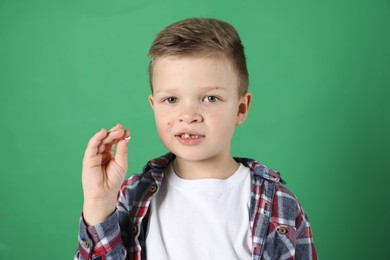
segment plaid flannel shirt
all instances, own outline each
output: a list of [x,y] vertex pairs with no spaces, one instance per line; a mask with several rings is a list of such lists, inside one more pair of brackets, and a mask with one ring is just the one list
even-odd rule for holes
[[[280,177],[279,173],[269,169],[261,163],[251,159],[235,158],[236,161],[250,168],[251,174],[250,223],[252,234],[252,260],[269,259],[318,259],[313,242],[310,224],[297,198],[288,190],[278,183],[285,183]],[[171,152],[163,156],[150,161],[144,168],[143,175],[134,175],[127,179],[122,186],[118,199],[117,211],[104,222],[94,226],[87,226],[81,216],[79,235],[79,245],[75,255],[75,259],[84,259],[117,260],[121,259],[146,260],[146,233],[150,203],[154,195],[159,189],[163,180],[163,170],[175,157]]]

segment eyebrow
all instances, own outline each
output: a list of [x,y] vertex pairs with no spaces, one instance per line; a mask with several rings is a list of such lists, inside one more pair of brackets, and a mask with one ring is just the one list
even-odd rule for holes
[[[208,92],[214,90],[221,90],[226,92],[227,90],[227,89],[222,87],[216,86],[211,86],[209,87],[201,87],[203,92]],[[156,94],[162,91],[166,92],[170,92],[175,91],[179,88],[170,88],[162,90],[159,89],[155,91],[154,90],[154,94]]]
[[216,86],[213,86],[209,87],[205,87],[203,88],[206,92],[214,90],[220,90],[227,91],[227,89],[222,87]]

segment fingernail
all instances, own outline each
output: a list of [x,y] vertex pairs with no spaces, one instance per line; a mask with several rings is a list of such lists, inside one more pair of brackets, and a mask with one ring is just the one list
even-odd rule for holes
[[127,137],[123,140],[127,140],[125,141],[129,142],[131,138],[131,136]]

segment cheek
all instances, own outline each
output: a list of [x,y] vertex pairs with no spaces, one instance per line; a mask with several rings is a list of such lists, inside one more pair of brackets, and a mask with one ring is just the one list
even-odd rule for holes
[[155,118],[156,124],[159,129],[165,129],[172,126],[172,122],[170,118],[169,113],[165,112],[166,113],[160,112],[159,113],[155,113]]
[[[231,123],[235,124],[236,120],[236,116],[235,116],[233,111],[231,112],[223,113],[218,113],[210,114],[209,118],[214,122],[219,125],[224,126],[230,125],[230,123]],[[227,111],[231,111],[229,109],[225,109],[226,110],[223,112]]]
[[229,137],[233,135],[236,126],[237,120],[236,116],[232,110],[231,113],[214,114],[212,120],[214,123],[215,130],[216,129],[221,132],[221,136]]
[[230,129],[234,128],[235,124],[235,120],[233,119],[231,115],[225,114],[213,114],[208,116],[209,121],[212,126],[212,128],[219,132],[221,136],[230,135],[230,134],[232,130]]

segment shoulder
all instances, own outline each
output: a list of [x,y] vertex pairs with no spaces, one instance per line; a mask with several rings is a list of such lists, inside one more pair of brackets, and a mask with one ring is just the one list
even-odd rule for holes
[[142,173],[138,174],[134,174],[124,181],[122,185],[121,190],[122,195],[128,199],[130,198],[135,199],[141,199],[149,192],[154,192],[158,189],[161,184],[163,177],[163,171],[168,164],[174,159],[174,154],[168,153],[164,155],[153,159],[147,162],[143,169]]
[[272,216],[273,220],[279,223],[294,226],[297,218],[302,212],[301,206],[299,201],[297,197],[289,189],[284,186],[278,184],[275,188],[273,203]]
[[312,234],[310,224],[297,198],[290,190],[285,187],[280,185],[276,185],[271,214],[271,218],[268,224],[267,236],[265,242],[264,255],[268,255],[270,259],[278,259],[282,257],[285,259],[318,259],[313,245]]
[[277,183],[281,183],[285,184],[284,180],[282,179],[281,179],[279,171],[273,170],[267,167],[267,166],[260,162],[253,159],[247,158],[241,158],[235,157],[234,159],[238,162],[249,168],[252,174],[252,178],[256,181],[262,181],[263,179],[271,181]]
[[277,221],[286,222],[286,224],[294,224],[295,220],[301,213],[301,207],[298,199],[293,192],[292,192],[285,186],[286,182],[282,179],[279,171],[270,168],[257,160],[245,158],[234,158],[239,162],[243,164],[251,170],[252,174],[252,181],[253,187],[258,187],[258,189],[251,189],[261,194],[261,197],[265,197],[268,201],[272,201],[272,215],[273,221]]

